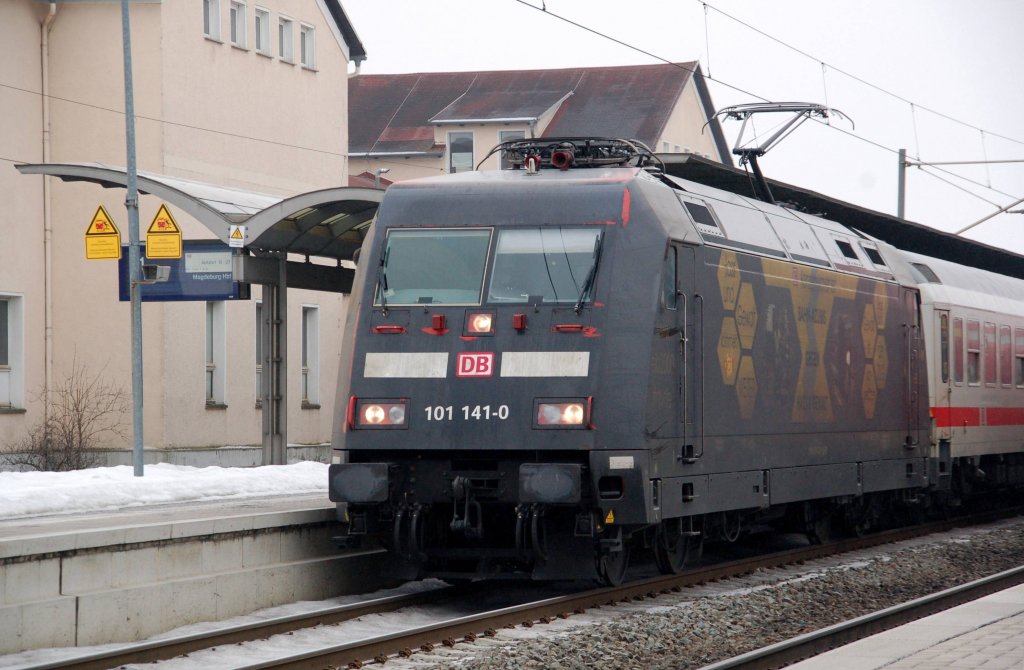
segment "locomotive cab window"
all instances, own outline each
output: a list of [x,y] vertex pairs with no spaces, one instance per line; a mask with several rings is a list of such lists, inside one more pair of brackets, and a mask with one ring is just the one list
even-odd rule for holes
[[491,234],[490,229],[390,229],[388,233],[384,251],[379,261],[378,282],[374,305],[389,305],[446,304],[451,305],[479,305]]
[[487,299],[493,303],[544,303],[581,304],[591,296],[600,256],[603,237],[602,231],[595,229],[550,227],[552,228],[520,228],[504,229],[499,231]]

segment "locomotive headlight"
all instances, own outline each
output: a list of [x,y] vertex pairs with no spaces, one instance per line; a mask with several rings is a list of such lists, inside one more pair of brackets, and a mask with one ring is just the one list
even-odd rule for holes
[[536,401],[536,422],[535,427],[546,428],[582,428],[587,426],[589,411],[589,400],[577,400],[556,402]]
[[466,333],[469,335],[489,335],[493,333],[494,318],[494,314],[490,312],[471,312],[467,314],[466,327]]
[[376,428],[405,428],[407,415],[407,400],[403,399],[390,400],[371,400],[357,399],[356,404],[356,421],[353,428],[369,429]]

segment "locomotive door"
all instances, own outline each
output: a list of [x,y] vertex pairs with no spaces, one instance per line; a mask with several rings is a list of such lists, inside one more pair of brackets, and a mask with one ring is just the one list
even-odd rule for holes
[[906,439],[906,446],[913,446],[921,443],[920,396],[921,343],[921,334],[918,296],[914,291],[903,289],[903,307],[906,320],[905,331],[905,381]]
[[679,370],[680,374],[679,384],[681,391],[680,403],[683,443],[683,456],[689,458],[702,456],[703,446],[703,437],[701,417],[703,410],[703,344],[701,328],[701,320],[703,309],[703,299],[695,289],[695,251],[692,246],[676,246],[678,260],[677,292],[679,301],[678,315],[680,332]]

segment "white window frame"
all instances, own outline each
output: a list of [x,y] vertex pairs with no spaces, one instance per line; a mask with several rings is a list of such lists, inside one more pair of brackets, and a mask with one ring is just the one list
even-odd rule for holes
[[[499,133],[499,144],[509,140],[520,139],[525,139],[526,134],[526,130],[501,130]],[[506,159],[502,151],[499,156],[499,170],[511,169],[511,162]]]
[[319,406],[320,395],[319,390],[319,332],[320,310],[318,305],[303,304],[302,308],[301,335],[301,354],[300,358],[301,374],[301,398],[304,406]]
[[204,35],[209,38],[220,42],[221,7],[220,0],[203,0],[202,10],[203,14]]
[[204,349],[205,367],[205,392],[206,404],[210,406],[219,407],[227,405],[226,391],[227,367],[226,362],[227,346],[226,325],[226,301],[207,301],[205,309],[205,345]]
[[247,49],[247,32],[248,18],[247,5],[244,0],[230,0],[229,9],[230,36],[231,42],[234,46],[244,49]]
[[313,70],[316,69],[316,36],[314,26],[300,22],[300,32],[299,49],[300,63],[304,68]]
[[284,16],[279,16],[278,21],[278,56],[281,61],[294,64],[294,20]]
[[461,130],[459,131],[451,131],[447,133],[447,172],[453,173],[453,159],[454,155],[452,150],[453,142],[453,136],[458,135],[468,135],[473,146],[470,156],[469,171],[473,170],[475,166],[475,134],[471,131]]
[[5,364],[0,364],[0,409],[23,409],[25,404],[24,361],[24,300],[22,294],[0,293],[0,300],[6,304],[6,332],[2,334],[6,341],[7,356]]
[[254,47],[256,52],[267,56],[271,56],[272,52],[270,30],[271,20],[270,11],[257,5],[254,10]]
[[255,392],[256,404],[259,408],[262,404],[263,391],[262,386],[262,377],[264,348],[263,335],[263,301],[258,299],[255,303],[255,344],[254,348],[255,352]]

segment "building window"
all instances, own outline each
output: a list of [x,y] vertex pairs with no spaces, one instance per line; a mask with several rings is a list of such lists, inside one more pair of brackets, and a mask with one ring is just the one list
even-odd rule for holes
[[268,10],[257,7],[254,12],[255,17],[254,26],[254,30],[255,50],[259,53],[269,56],[271,54],[270,39],[270,14]]
[[967,376],[969,384],[979,384],[981,376],[980,366],[981,364],[981,350],[980,323],[975,320],[968,320],[967,329]]
[[210,38],[220,40],[220,0],[203,0],[203,11],[204,35]]
[[[499,131],[499,142],[503,142],[513,140],[525,138],[525,131],[519,130],[513,131]],[[504,170],[513,167],[503,154],[500,157],[499,168]]]
[[279,58],[284,61],[291,63],[293,62],[293,21],[282,16],[279,20]]
[[302,66],[311,69],[316,68],[315,47],[315,31],[314,27],[303,24],[300,27],[300,61]]
[[468,171],[472,171],[474,166],[473,137],[473,132],[448,132],[449,168],[449,172],[452,173]]
[[319,322],[319,307],[306,305],[302,308],[301,369],[302,400],[304,404],[315,405],[319,403],[319,342],[318,338]]
[[205,367],[206,383],[206,401],[208,405],[222,406],[226,404],[225,392],[226,370],[225,358],[226,354],[225,301],[208,301],[206,305],[206,363]]
[[256,329],[255,336],[255,376],[256,402],[258,406],[262,404],[263,391],[262,386],[262,374],[264,354],[263,329],[263,305],[261,301],[255,302],[255,314],[256,312],[255,325]]
[[246,49],[247,43],[247,36],[246,32],[247,18],[246,3],[238,0],[232,0],[230,6],[230,38],[233,45]]
[[23,316],[22,298],[8,295],[0,295],[0,408],[22,407],[24,403],[24,371],[22,346]]

